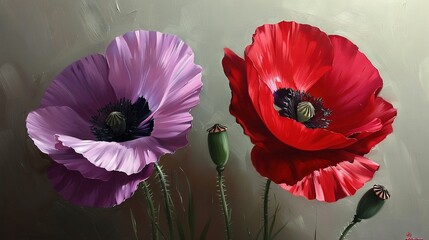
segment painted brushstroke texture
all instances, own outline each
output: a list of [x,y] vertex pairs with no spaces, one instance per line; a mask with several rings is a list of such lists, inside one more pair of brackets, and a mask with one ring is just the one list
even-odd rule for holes
[[[429,230],[425,227],[429,219],[429,189],[426,185],[429,168],[427,140],[429,135],[429,75],[429,45],[428,18],[429,2],[425,0],[269,0],[197,0],[75,0],[0,0],[0,138],[0,227],[4,239],[132,239],[134,235],[128,215],[131,207],[138,224],[139,236],[142,240],[150,229],[143,228],[148,222],[142,196],[138,194],[120,207],[103,211],[79,208],[63,202],[51,189],[43,172],[44,164],[36,164],[45,158],[28,142],[24,121],[29,110],[37,107],[43,92],[54,76],[74,60],[90,54],[102,51],[113,37],[135,29],[154,30],[176,34],[189,44],[195,52],[195,59],[203,68],[204,89],[199,107],[192,111],[195,119],[189,139],[191,146],[165,159],[167,171],[183,168],[193,185],[198,212],[197,217],[204,219],[207,209],[216,208],[211,203],[215,196],[215,186],[210,175],[213,170],[207,152],[205,129],[217,122],[227,125],[231,144],[231,155],[226,172],[230,202],[234,212],[233,219],[236,239],[246,239],[246,228],[255,229],[259,226],[261,204],[260,199],[262,181],[251,165],[250,156],[251,144],[228,111],[230,91],[221,67],[222,49],[226,46],[237,52],[249,44],[255,28],[265,23],[274,23],[283,20],[292,20],[317,26],[327,33],[346,36],[358,45],[380,72],[384,81],[383,94],[398,110],[394,133],[367,156],[381,165],[376,177],[354,196],[331,205],[295,198],[274,186],[273,193],[282,205],[280,222],[289,222],[279,239],[312,239],[317,221],[317,239],[336,239],[354,213],[353,209],[368,185],[379,183],[388,187],[392,196],[384,208],[371,222],[363,223],[350,234],[350,239],[404,239],[407,231],[418,237],[429,238]],[[220,239],[222,225],[217,223],[218,217],[214,217],[209,234],[212,239]]]

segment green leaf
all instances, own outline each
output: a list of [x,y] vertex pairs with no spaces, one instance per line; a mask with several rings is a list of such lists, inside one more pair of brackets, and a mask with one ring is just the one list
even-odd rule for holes
[[200,240],[205,240],[207,236],[208,231],[211,223],[212,217],[213,216],[210,216],[203,229],[200,235],[200,239],[199,237]]
[[177,222],[177,227],[179,235],[179,238],[182,240],[186,240],[186,236],[184,231],[183,226],[181,222],[180,218],[177,218],[176,224]]
[[185,178],[187,184],[188,192],[188,200],[187,209],[185,209],[182,193],[181,192],[178,184],[177,183],[180,181],[174,181],[176,182],[176,190],[179,196],[182,209],[185,214],[185,212],[187,213],[187,217],[190,237],[192,240],[195,239],[195,214],[194,201],[192,189],[190,182],[186,174],[182,168],[179,168]]
[[247,229],[248,239],[251,240],[251,233],[249,228],[247,226]]
[[[159,233],[161,234],[162,238],[163,239],[167,239],[166,235],[164,234],[158,223],[155,222],[155,226]],[[159,206],[157,211],[158,213],[160,212],[160,208]]]
[[136,222],[131,208],[130,211],[130,215],[133,229],[135,237],[136,240],[138,240],[138,236],[137,231]]
[[315,228],[314,235],[314,240],[317,240],[317,223]]
[[189,192],[188,201],[188,223],[191,236],[191,239],[193,240],[194,239],[195,231],[195,213],[194,204],[193,193],[190,185],[189,180],[185,174]]
[[255,236],[254,240],[257,240],[261,234],[262,233],[263,227],[260,227]]
[[285,225],[281,225],[283,226],[275,232],[275,234],[270,238],[273,240],[274,240],[281,231],[286,227],[287,223],[283,224]]
[[272,236],[272,234],[275,224],[277,217],[277,215],[280,209],[280,206],[278,202],[276,205],[276,206],[272,219],[270,226],[269,235]]

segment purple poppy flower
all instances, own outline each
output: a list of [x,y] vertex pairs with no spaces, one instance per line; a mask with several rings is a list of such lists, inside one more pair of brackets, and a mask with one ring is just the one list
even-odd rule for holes
[[201,67],[194,63],[194,55],[189,46],[175,36],[152,31],[139,30],[117,37],[109,45],[105,55],[94,54],[79,60],[66,68],[53,81],[44,94],[40,108],[29,113],[27,120],[28,133],[38,148],[52,158],[53,162],[49,168],[47,175],[54,188],[66,199],[78,205],[97,207],[110,207],[121,203],[132,195],[140,182],[148,178],[159,158],[164,154],[171,153],[187,144],[187,134],[191,128],[192,117],[189,111],[198,104],[201,87]]

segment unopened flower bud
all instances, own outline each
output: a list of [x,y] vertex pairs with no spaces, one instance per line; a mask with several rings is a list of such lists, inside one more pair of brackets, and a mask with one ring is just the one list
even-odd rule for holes
[[214,126],[208,129],[207,128],[208,136],[208,143],[209,151],[212,161],[216,164],[217,168],[223,170],[224,167],[228,160],[229,156],[229,146],[228,141],[227,128],[226,127],[219,124],[215,124]]
[[368,219],[372,217],[377,214],[384,204],[385,200],[391,197],[389,193],[384,186],[380,185],[374,185],[373,188],[372,188],[365,193],[360,200],[357,207],[355,218],[360,219]]

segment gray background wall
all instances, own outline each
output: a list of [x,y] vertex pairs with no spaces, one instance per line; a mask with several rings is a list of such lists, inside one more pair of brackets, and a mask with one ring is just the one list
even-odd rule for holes
[[[134,29],[150,29],[178,35],[192,47],[196,55],[196,62],[204,68],[204,89],[201,95],[201,103],[193,112],[195,118],[189,146],[172,156],[163,157],[161,161],[172,178],[173,195],[177,184],[182,190],[187,187],[179,167],[183,168],[191,182],[197,204],[200,230],[208,215],[213,215],[213,224],[209,233],[212,239],[221,239],[223,227],[215,192],[215,173],[207,152],[205,129],[217,121],[229,126],[232,155],[226,172],[229,197],[233,211],[234,239],[247,239],[246,229],[256,230],[261,220],[262,192],[263,180],[251,166],[249,154],[252,145],[228,111],[230,91],[221,67],[222,49],[227,46],[240,54],[251,41],[251,36],[257,26],[282,20],[291,20],[318,26],[327,33],[343,35],[357,44],[379,70],[384,80],[384,88],[381,94],[398,109],[398,116],[394,124],[394,133],[367,156],[382,165],[373,180],[354,196],[329,204],[294,197],[274,185],[271,206],[278,202],[281,206],[279,221],[288,224],[279,239],[312,239],[317,226],[317,239],[335,239],[351,219],[359,198],[372,184],[381,183],[390,189],[392,197],[376,217],[358,225],[350,235],[350,239],[405,239],[408,231],[416,237],[429,238],[429,230],[425,227],[429,221],[429,192],[426,178],[429,171],[428,155],[429,115],[429,2],[425,0],[235,0],[115,0],[0,0],[0,239],[130,239],[134,237],[130,217],[130,209],[137,221],[137,233],[140,239],[149,239],[149,229],[144,198],[140,192],[120,206],[110,209],[87,209],[71,205],[61,199],[51,188],[44,174],[47,163],[46,157],[41,156],[27,136],[24,122],[28,112],[37,107],[45,89],[54,76],[70,63],[90,53],[102,52],[113,37]],[[159,199],[159,190],[154,186],[155,196]]]

